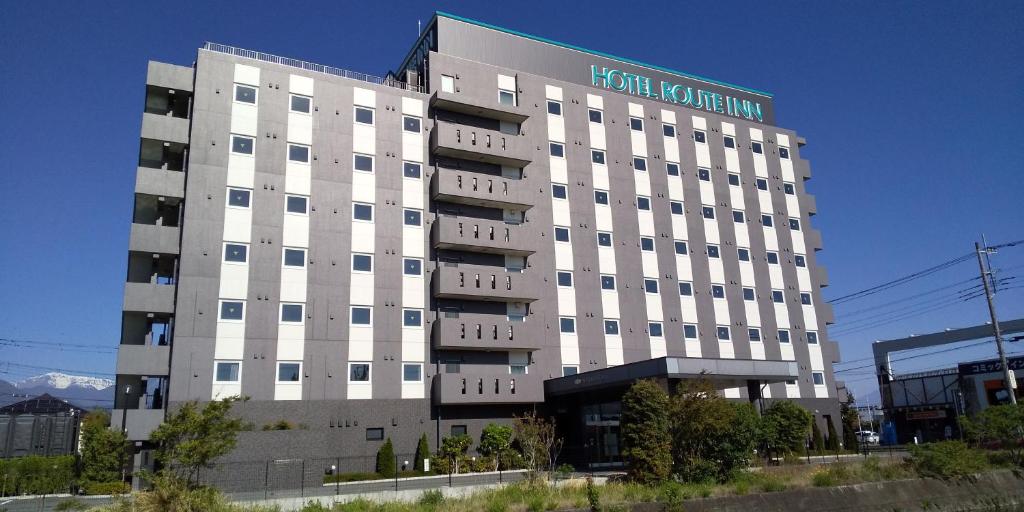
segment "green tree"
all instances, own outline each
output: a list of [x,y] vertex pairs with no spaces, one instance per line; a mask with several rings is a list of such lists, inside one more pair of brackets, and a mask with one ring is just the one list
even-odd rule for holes
[[414,469],[417,471],[425,471],[424,460],[430,457],[429,445],[426,434],[424,432],[419,440],[416,450],[414,464]]
[[831,451],[835,451],[839,449],[839,438],[832,420],[831,416],[829,416],[826,423],[827,433],[827,437],[825,441],[827,449]]
[[1024,464],[1024,445],[1021,440],[1024,436],[1024,403],[991,406],[985,409],[973,419],[962,418],[962,425],[968,438],[978,445],[996,445],[1007,450],[1014,462],[1019,465]]
[[760,430],[760,421],[755,410],[748,404],[734,404],[719,395],[711,383],[705,379],[681,382],[671,404],[672,432],[672,453],[676,471],[682,479],[695,482],[712,480],[725,481],[738,469],[746,466],[750,459]]
[[536,415],[535,411],[516,417],[513,424],[514,436],[514,442],[517,446],[522,456],[522,460],[527,470],[531,472],[531,477],[535,477],[538,471],[553,470],[562,447],[563,440],[557,434],[555,422]]
[[825,448],[824,438],[816,420],[812,418],[811,425],[811,440],[812,438],[811,445],[812,450],[819,452],[822,452]]
[[859,422],[859,413],[855,407],[855,400],[852,394],[848,394],[848,400],[841,404],[841,412],[843,432],[844,446],[851,451],[857,449],[858,445],[856,434]]
[[622,398],[622,409],[620,421],[620,437],[622,444],[622,454],[628,466],[629,479],[643,483],[652,483],[664,481],[669,477],[672,467],[670,426],[669,421],[669,396],[655,381],[645,379],[636,381]]
[[439,453],[440,456],[451,461],[451,468],[454,473],[459,473],[460,462],[465,458],[465,455],[472,443],[472,439],[467,435],[462,434],[454,436],[446,437],[442,439],[442,444]]
[[388,437],[385,443],[379,449],[376,456],[376,472],[383,477],[388,478],[392,478],[396,476],[397,471],[395,454],[390,437]]
[[81,459],[80,482],[83,488],[92,484],[116,482],[121,481],[123,466],[126,461],[127,439],[121,431],[109,428],[110,422],[109,414],[102,410],[96,410],[85,415],[81,428]]
[[200,468],[211,467],[214,460],[232,450],[237,443],[237,434],[247,426],[242,420],[229,415],[233,404],[241,399],[237,397],[230,397],[219,400],[208,402],[201,408],[196,401],[186,402],[168,416],[164,423],[151,433],[150,440],[158,444],[156,458],[170,476],[184,481],[185,485],[191,487],[198,483],[197,479]]
[[494,470],[497,471],[501,466],[502,460],[507,457],[511,449],[513,434],[513,429],[511,426],[489,423],[482,431],[479,445],[477,451],[482,455],[486,457],[492,457],[494,460]]
[[811,427],[813,417],[807,410],[788,400],[778,400],[771,404],[764,412],[762,416],[762,439],[770,448],[784,453],[801,452]]

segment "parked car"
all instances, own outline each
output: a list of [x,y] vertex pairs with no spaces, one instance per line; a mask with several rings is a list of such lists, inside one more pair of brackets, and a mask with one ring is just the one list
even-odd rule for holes
[[876,432],[870,431],[856,431],[856,437],[859,443],[871,445],[878,445],[880,441],[880,437]]

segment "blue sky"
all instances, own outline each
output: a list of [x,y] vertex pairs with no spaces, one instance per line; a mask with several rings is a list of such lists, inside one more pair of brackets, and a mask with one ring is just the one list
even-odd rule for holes
[[[819,213],[812,222],[823,234],[825,248],[818,256],[831,275],[825,297],[838,297],[967,253],[983,232],[993,243],[1024,238],[1024,218],[1019,197],[1024,183],[1024,130],[1019,119],[1024,97],[1023,3],[1017,2],[717,2],[713,5],[605,2],[517,2],[497,10],[494,2],[327,2],[294,4],[251,2],[38,2],[9,3],[0,22],[0,56],[4,65],[0,101],[0,337],[115,348],[119,336],[121,303],[147,59],[189,65],[203,41],[213,41],[379,75],[398,64],[417,35],[417,19],[426,23],[436,9],[565,42],[774,93],[778,124],[799,131],[809,142],[801,154],[812,162],[813,178],[807,186],[817,197]],[[846,361],[868,357],[870,341],[986,321],[984,301],[979,299],[904,318],[920,311],[970,283],[893,305],[885,304],[976,276],[978,267],[969,261],[910,284],[836,307],[836,331]],[[113,351],[36,350],[0,345],[0,379],[15,380],[42,371],[4,363],[93,372],[114,372]],[[899,370],[914,370],[995,354],[992,345],[901,362]],[[1024,247],[1002,250],[992,261],[1003,277],[1024,276]],[[1024,317],[1024,289],[1007,289],[997,296],[1002,318]],[[872,377],[861,369],[844,372],[859,396],[874,388]],[[863,319],[881,313],[875,321],[894,320],[869,330]]]

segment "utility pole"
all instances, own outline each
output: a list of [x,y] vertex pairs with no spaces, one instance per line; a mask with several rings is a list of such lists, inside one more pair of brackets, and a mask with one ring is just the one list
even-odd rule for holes
[[1014,389],[1014,384],[1003,347],[1001,332],[994,305],[993,292],[990,287],[989,280],[991,276],[991,271],[986,268],[985,261],[982,256],[984,251],[986,258],[989,250],[987,246],[983,248],[976,241],[975,245],[981,276],[990,314],[992,327],[1001,366],[1003,370],[1005,385],[1009,395],[1010,404],[1017,404]]

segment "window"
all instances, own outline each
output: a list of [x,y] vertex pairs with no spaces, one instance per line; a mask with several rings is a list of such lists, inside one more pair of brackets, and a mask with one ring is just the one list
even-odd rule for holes
[[556,274],[557,281],[557,285],[561,287],[573,287],[572,273],[567,271],[558,271]]
[[306,253],[305,249],[285,248],[283,252],[283,265],[287,267],[305,267]]
[[562,317],[559,319],[560,333],[575,333],[575,319],[570,317]]
[[693,296],[692,286],[691,282],[678,282],[679,294],[682,296]]
[[674,249],[676,254],[681,255],[688,255],[688,251],[687,242],[683,241],[674,241]]
[[234,101],[244,103],[255,104],[257,96],[257,89],[246,85],[235,84],[235,88]]
[[403,274],[411,276],[422,276],[422,260],[415,258],[404,258],[403,263]]
[[697,326],[693,324],[684,324],[683,329],[684,339],[697,339],[698,333]]
[[723,141],[724,147],[728,148],[735,149],[735,139],[734,137],[729,135],[725,135]]
[[649,237],[641,237],[640,241],[641,251],[655,251],[654,243],[654,239]]
[[303,304],[281,304],[281,310],[280,321],[288,323],[303,323]]
[[796,231],[800,231],[800,223],[799,219],[794,218],[790,218],[789,221],[789,226],[791,230]]
[[499,89],[499,104],[513,106],[515,105],[515,95],[513,91]]
[[242,301],[232,301],[222,300],[220,303],[220,309],[219,320],[240,321],[244,320],[244,307],[245,303]]
[[733,218],[735,223],[744,223],[745,219],[744,212],[742,211],[734,210],[732,213]]
[[215,376],[216,374],[215,380],[218,382],[239,382],[240,378],[239,379],[240,363],[238,362],[217,362],[216,365]]
[[782,291],[778,290],[772,290],[771,294],[773,303],[783,303],[784,301],[784,296]]
[[641,157],[633,157],[633,164],[636,171],[647,172],[646,159]]
[[812,372],[812,380],[815,385],[824,385],[825,381],[824,380],[824,376],[823,372]]
[[355,107],[354,111],[355,111],[354,117],[356,123],[371,125],[375,124],[374,123],[374,110],[369,108],[363,107]]
[[730,341],[730,330],[728,326],[718,326],[716,330],[717,334],[717,338],[722,341]]
[[403,162],[403,176],[406,178],[421,179],[421,164],[412,162]]
[[403,131],[407,132],[416,133],[421,133],[421,120],[419,117],[409,116],[403,116]]
[[454,77],[449,75],[441,75],[441,88],[442,92],[449,93],[455,93]]
[[779,155],[781,159],[789,159],[789,149],[785,147],[779,147]]
[[350,382],[370,382],[370,363],[362,363],[349,363],[349,378]]
[[650,198],[642,196],[637,196],[637,206],[638,210],[642,210],[649,211],[651,210]]
[[403,382],[422,382],[422,364],[418,363],[405,363],[403,366]]
[[374,170],[374,157],[367,155],[355,154],[353,162],[353,170],[356,171],[372,173]]
[[611,247],[612,243],[612,234],[605,232],[598,232],[597,237],[599,246]]
[[810,344],[817,345],[818,343],[818,336],[816,332],[810,331],[806,333],[807,339],[807,343]]
[[756,187],[758,190],[767,191],[768,189],[767,180],[763,178],[756,178],[755,183]]
[[698,168],[697,175],[698,173],[698,179],[702,181],[711,181],[710,170],[705,168]]
[[680,176],[679,169],[679,165],[675,163],[666,163],[666,171],[668,175],[673,176]]
[[308,198],[301,196],[286,195],[286,212],[304,215],[308,213]]
[[522,364],[514,364],[509,366],[509,370],[510,374],[519,375],[523,375],[527,374],[527,366]]
[[806,267],[806,260],[805,256],[801,255],[795,255],[794,258],[795,265],[798,267]]
[[249,155],[253,155],[254,151],[254,138],[238,135],[231,135],[231,152],[236,154]]
[[357,272],[372,272],[373,268],[372,262],[373,256],[368,254],[352,254],[352,271]]
[[361,203],[353,203],[353,220],[366,221],[373,222],[373,205]]
[[646,293],[654,294],[658,294],[658,281],[655,279],[644,279],[644,286]]
[[766,259],[769,264],[775,264],[775,265],[779,264],[779,257],[777,252],[771,251],[766,252]]
[[676,215],[682,215],[684,214],[683,210],[683,206],[681,202],[674,201],[670,201],[670,210],[671,214]]
[[789,379],[791,380],[786,380],[785,383],[788,386],[796,386],[797,384],[796,380],[794,379]]
[[663,124],[663,133],[665,137],[675,137],[676,133],[675,126],[670,124]]
[[563,376],[570,376],[578,374],[578,367],[576,366],[563,366],[562,369]]
[[561,102],[553,100],[547,100],[547,113],[553,115],[558,116],[562,116],[562,106]]
[[728,182],[730,186],[740,186],[740,176],[737,174],[733,173],[729,173],[728,176]]
[[311,97],[292,94],[290,97],[290,111],[292,112],[309,114],[311,111]]
[[658,322],[649,322],[648,326],[648,330],[651,337],[663,337],[663,327],[662,323]]
[[372,325],[372,308],[368,306],[352,306],[350,313],[351,325],[358,325],[367,326]]
[[601,283],[601,288],[604,290],[615,290],[616,288],[615,276],[609,275],[600,275]]
[[761,219],[763,226],[768,227],[773,227],[773,219],[771,215],[767,214],[762,214]]
[[715,212],[714,207],[710,206],[702,206],[702,216],[706,219],[712,220],[715,219]]
[[224,248],[224,262],[239,263],[247,263],[247,254],[248,246],[244,244],[225,243]]
[[564,158],[564,144],[555,142],[549,142],[549,154],[554,157],[560,158]]
[[790,331],[783,329],[778,330],[778,338],[780,343],[786,344],[790,343]]
[[566,185],[558,184],[552,184],[552,196],[557,199],[567,199],[567,189]]
[[709,258],[720,258],[720,253],[718,245],[712,245],[710,244],[706,246],[707,254]]
[[743,248],[737,248],[738,257],[739,261],[750,261],[750,254],[749,249]]
[[630,126],[631,130],[636,131],[643,131],[643,120],[640,118],[630,117]]
[[299,382],[301,363],[288,363],[282,362],[278,364],[278,382]]
[[588,114],[590,123],[603,124],[603,111],[594,109],[589,109]]
[[558,242],[570,242],[570,233],[569,228],[565,227],[554,227],[555,240]]
[[751,342],[761,342],[761,333],[759,328],[748,328],[748,337]]
[[605,320],[604,323],[605,335],[619,335],[619,324],[618,320]]
[[595,203],[598,204],[609,205],[608,192],[599,190],[595,190]]
[[812,299],[810,293],[800,293],[800,301],[802,305],[811,305],[812,303]]
[[752,141],[751,146],[752,152],[758,154],[762,154],[763,152],[762,143],[757,141]]
[[713,298],[718,299],[725,299],[725,293],[724,286],[722,285],[713,284],[711,287],[711,294]]
[[309,163],[310,154],[309,156],[310,148],[307,146],[295,144],[288,144],[288,160],[292,162]]
[[693,134],[693,138],[695,142],[703,144],[706,143],[706,135],[704,131],[700,130],[694,130]]
[[755,301],[755,290],[752,288],[744,287],[742,289],[743,299],[746,301]]
[[422,327],[422,311],[418,309],[403,309],[403,327]]
[[601,150],[591,150],[592,156],[592,163],[604,165],[606,163],[605,152]]
[[404,225],[409,226],[422,227],[422,211],[415,209],[404,209],[403,217],[403,221]]
[[451,436],[461,436],[468,435],[468,431],[466,425],[453,425],[450,430]]
[[784,183],[783,188],[785,194],[790,195],[795,195],[795,185],[791,183]]

